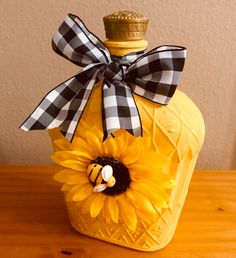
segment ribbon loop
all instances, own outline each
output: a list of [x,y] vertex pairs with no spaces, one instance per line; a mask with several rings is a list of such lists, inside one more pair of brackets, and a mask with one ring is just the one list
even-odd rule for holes
[[84,67],[87,65],[94,63],[108,63],[110,60],[110,56],[109,51],[106,47],[100,40],[88,30],[82,21],[76,16],[72,14],[68,14],[68,15],[63,22],[54,36],[52,40],[52,47],[55,52],[69,60],[79,66]]
[[113,130],[124,128],[132,134],[136,136],[142,136],[142,131],[141,122],[136,104],[133,97],[132,92],[157,103],[166,105],[173,95],[178,84],[183,67],[186,55],[186,48],[178,46],[160,46],[146,53],[144,51],[135,53],[131,53],[121,57],[112,56],[107,48],[100,39],[90,32],[81,20],[73,14],[69,14],[59,28],[52,40],[52,47],[55,52],[77,65],[83,67],[79,73],[59,85],[48,93],[32,113],[21,126],[20,128],[26,131],[40,129],[38,130],[60,127],[63,135],[70,141],[72,141],[77,126],[85,108],[95,84],[104,77],[102,89],[103,90],[102,111],[104,139],[111,134]]
[[[178,46],[164,45],[166,46],[160,46],[146,53],[140,57],[128,67],[128,70],[126,76],[126,80],[130,82],[131,87],[134,92],[139,95],[157,103],[167,105],[174,93],[180,80],[180,76],[183,70],[186,54],[186,48]],[[147,59],[149,63],[147,64]]]

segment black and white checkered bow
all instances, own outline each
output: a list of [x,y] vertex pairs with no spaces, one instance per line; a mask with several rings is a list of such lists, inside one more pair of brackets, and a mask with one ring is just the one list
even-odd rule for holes
[[60,127],[62,133],[68,140],[72,141],[76,128],[85,107],[95,84],[103,78],[103,120],[104,140],[113,130],[124,128],[132,134],[139,137],[142,133],[140,117],[133,97],[132,92],[159,104],[167,104],[174,93],[180,78],[183,68],[186,55],[186,48],[178,46],[173,46],[167,45],[158,47],[146,53],[142,52],[132,53],[122,57],[118,57],[112,56],[107,48],[98,37],[89,31],[81,20],[73,14],[69,14],[63,22],[58,31],[53,38],[52,42],[52,46],[55,52],[79,66],[83,67],[79,73],[59,85],[47,94],[46,96],[21,126],[20,128],[26,131],[31,130],[40,130]]

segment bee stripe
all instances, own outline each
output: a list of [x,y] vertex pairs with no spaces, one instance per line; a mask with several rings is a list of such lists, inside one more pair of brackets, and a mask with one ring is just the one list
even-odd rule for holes
[[99,172],[96,177],[95,180],[95,184],[98,183],[96,182],[99,176],[100,175],[103,168],[100,168]]
[[93,171],[93,167],[90,172],[88,177],[90,177]]

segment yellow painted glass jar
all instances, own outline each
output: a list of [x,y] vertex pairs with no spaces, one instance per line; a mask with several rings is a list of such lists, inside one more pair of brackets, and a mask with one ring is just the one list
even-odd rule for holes
[[[122,130],[114,132],[114,137],[102,142],[102,98],[101,93],[102,82],[99,82],[94,88],[77,128],[73,142],[69,143],[61,134],[58,128],[49,131],[54,150],[52,159],[64,168],[55,176],[56,180],[64,183],[62,188],[64,192],[70,220],[73,227],[80,233],[113,243],[135,249],[145,251],[157,250],[166,246],[173,237],[184,203],[195,164],[204,139],[205,131],[204,121],[200,112],[191,100],[182,92],[177,90],[168,105],[164,106],[152,102],[134,94],[134,98],[142,121],[143,137],[133,137]],[[111,166],[110,159],[115,157],[115,161],[124,165],[128,168],[130,174],[129,183],[125,191],[115,194],[111,194],[103,192],[94,192],[91,182],[95,181],[88,174],[88,169],[91,164],[88,160],[98,160],[104,158]],[[148,43],[142,38],[134,38],[135,34],[122,31],[119,40],[115,38],[110,38],[104,42],[113,55],[120,56],[145,49]],[[105,166],[103,159],[99,164]],[[121,167],[120,174],[124,171]],[[152,181],[152,173],[155,177]]]

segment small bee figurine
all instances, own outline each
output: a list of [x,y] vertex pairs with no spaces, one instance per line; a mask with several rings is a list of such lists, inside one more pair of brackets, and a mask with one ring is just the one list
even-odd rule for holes
[[109,165],[104,166],[104,167],[98,164],[90,164],[87,170],[87,175],[91,183],[95,184],[94,188],[93,189],[94,192],[100,192],[104,191],[107,187],[112,187],[115,185],[116,181],[115,177],[113,175],[113,168]]

